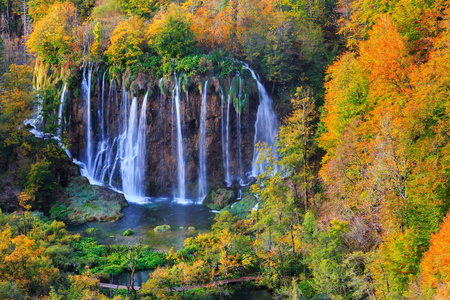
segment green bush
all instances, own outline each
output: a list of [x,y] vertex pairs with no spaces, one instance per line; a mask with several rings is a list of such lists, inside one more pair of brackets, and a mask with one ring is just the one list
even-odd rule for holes
[[130,229],[129,229],[125,231],[124,230],[123,235],[125,237],[131,236],[135,233]]
[[18,286],[14,283],[10,282],[0,282],[0,299],[9,299],[20,300],[24,299],[24,298],[21,291]]
[[163,225],[158,226],[153,230],[156,232],[166,232],[171,230],[171,229],[170,225],[165,224]]

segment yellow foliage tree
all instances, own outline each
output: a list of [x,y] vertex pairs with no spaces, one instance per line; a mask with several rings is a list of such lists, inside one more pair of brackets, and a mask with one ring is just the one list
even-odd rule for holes
[[66,2],[64,3],[54,3],[48,10],[48,14],[37,22],[35,23],[33,31],[28,39],[27,46],[30,51],[36,53],[40,56],[47,62],[52,63],[56,63],[63,60],[63,57],[71,52],[71,46],[75,39],[76,17],[76,8],[72,2]]
[[137,16],[133,16],[119,24],[112,34],[111,39],[111,44],[105,53],[112,64],[118,66],[125,66],[135,64],[138,62],[139,58],[143,53],[143,48],[146,42],[143,33],[145,29],[145,20]]

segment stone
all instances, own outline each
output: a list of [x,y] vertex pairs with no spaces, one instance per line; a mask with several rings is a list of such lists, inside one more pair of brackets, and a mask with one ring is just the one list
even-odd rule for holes
[[84,177],[73,177],[67,187],[63,190],[64,192],[60,200],[55,203],[50,210],[51,217],[60,219],[73,224],[81,224],[87,222],[113,222],[123,217],[122,210],[129,205],[123,194],[115,192],[105,187],[90,185],[88,180]]
[[218,188],[210,191],[205,199],[203,204],[207,207],[213,210],[219,210],[235,202],[236,200],[236,195],[235,191],[228,189],[222,188]]

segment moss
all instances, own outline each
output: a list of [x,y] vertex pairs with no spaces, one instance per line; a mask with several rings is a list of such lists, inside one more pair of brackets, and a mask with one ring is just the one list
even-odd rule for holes
[[207,207],[213,210],[219,210],[231,204],[236,201],[236,195],[234,191],[223,188],[216,188],[218,189],[214,189],[210,190],[210,191],[205,199],[204,204]]
[[171,230],[171,229],[170,225],[165,224],[163,225],[162,225],[155,227],[154,231],[157,232],[166,232]]
[[68,185],[64,190],[64,195],[60,201],[52,206],[50,211],[51,217],[61,219],[76,224],[97,221],[102,222],[115,221],[123,217],[122,209],[128,205],[123,195],[114,192],[104,187],[90,185],[86,178],[82,177],[75,177],[70,181]]
[[258,202],[255,196],[248,192],[248,193],[243,194],[243,196],[241,200],[233,204],[228,206],[221,211],[223,211],[227,210],[228,211],[235,216],[236,216],[241,219],[242,219],[248,216],[251,212],[253,208],[256,204]]
[[125,231],[124,230],[123,235],[125,237],[131,236],[135,233],[130,229],[129,229]]

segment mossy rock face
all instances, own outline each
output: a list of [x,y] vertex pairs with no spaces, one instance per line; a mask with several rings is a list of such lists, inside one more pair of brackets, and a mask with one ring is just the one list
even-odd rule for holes
[[235,202],[236,200],[236,194],[233,190],[229,190],[224,188],[218,188],[210,191],[207,196],[204,202],[204,205],[209,208],[213,210],[219,210]]
[[166,232],[171,230],[171,229],[170,225],[165,224],[163,225],[158,226],[153,230],[156,232]]
[[50,211],[51,217],[60,219],[75,224],[81,224],[87,222],[113,222],[123,217],[122,211],[124,207],[128,206],[128,203],[125,199],[124,195],[115,192],[104,187],[90,185],[88,181],[85,177],[75,177],[70,181],[68,185],[64,190],[64,195],[61,200],[54,204]]
[[240,200],[232,205],[228,206],[221,211],[226,210],[228,210],[227,211],[241,219],[242,219],[248,216],[251,212],[253,208],[256,204],[258,202],[257,198],[250,193],[248,193]]

